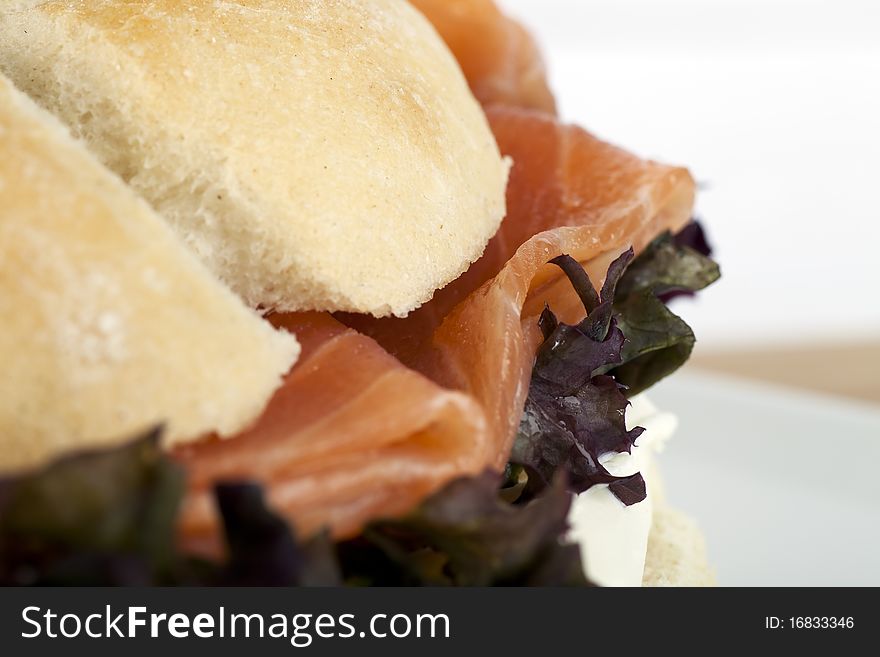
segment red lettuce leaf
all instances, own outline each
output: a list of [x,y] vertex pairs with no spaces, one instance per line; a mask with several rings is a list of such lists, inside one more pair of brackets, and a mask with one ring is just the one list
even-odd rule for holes
[[[707,258],[711,258],[714,251],[709,241],[708,236],[699,220],[694,220],[673,236],[675,244],[680,247],[686,247]],[[658,295],[658,298],[665,303],[668,304],[673,300],[680,297],[694,297],[697,291],[687,290],[673,290]]]
[[227,545],[227,557],[221,561],[205,561],[180,552],[175,537],[175,522],[183,489],[181,469],[160,450],[158,430],[123,447],[72,455],[36,471],[0,480],[0,585],[101,585],[124,586],[169,585],[212,586],[333,586],[342,584],[475,585],[488,584],[585,585],[578,546],[564,543],[571,496],[561,481],[525,505],[504,501],[500,477],[490,474],[455,481],[402,519],[376,521],[357,539],[335,544],[326,533],[300,540],[291,526],[266,506],[261,486],[245,482],[218,483],[215,494]]
[[568,256],[554,260],[570,277],[587,311],[587,319],[575,326],[560,323],[548,307],[539,320],[545,339],[537,354],[529,396],[505,479],[489,474],[454,481],[403,518],[373,522],[358,538],[335,544],[324,534],[300,541],[291,527],[265,505],[261,488],[253,484],[229,482],[217,486],[216,495],[229,553],[223,562],[208,562],[180,553],[175,538],[176,518],[183,489],[183,471],[161,452],[158,429],[122,447],[70,455],[36,471],[0,479],[0,584],[161,585],[331,585],[340,584],[497,585],[585,585],[579,548],[565,541],[571,494],[604,483],[627,506],[646,498],[642,476],[614,477],[599,462],[604,454],[630,452],[642,429],[626,430],[627,395],[642,390],[680,366],[693,348],[693,332],[660,301],[669,294],[699,290],[718,278],[718,267],[704,255],[705,239],[698,227],[656,239],[636,260],[630,250],[611,265],[602,290],[597,292],[581,267]]
[[293,530],[285,521],[266,506],[262,488],[254,483],[222,483],[215,490],[218,507],[222,517],[229,555],[227,563],[213,576],[217,584],[231,586],[336,586],[342,583],[332,541],[323,532],[302,543],[296,540]]
[[668,233],[659,236],[635,259],[632,249],[611,263],[602,290],[597,292],[582,265],[567,255],[550,261],[563,269],[586,309],[587,318],[575,326],[560,323],[550,309],[546,307],[538,322],[545,340],[537,354],[528,396],[510,460],[529,472],[529,491],[541,490],[560,470],[565,472],[573,492],[580,493],[597,484],[608,484],[611,491],[627,506],[642,501],[646,495],[644,481],[639,473],[630,477],[616,477],[601,465],[600,458],[610,453],[630,453],[643,428],[626,429],[627,398],[641,392],[680,367],[690,356],[696,338],[688,325],[668,309],[663,300],[684,292],[690,294],[713,283],[721,275],[718,266],[708,256],[710,249],[702,228],[695,221],[674,237]]
[[600,457],[611,452],[630,452],[643,428],[626,429],[625,411],[629,403],[617,381],[604,373],[623,362],[622,351],[625,346],[625,337],[612,313],[616,289],[634,255],[630,249],[611,264],[601,292],[596,292],[585,270],[568,255],[550,261],[563,269],[578,293],[587,312],[587,317],[576,326],[560,323],[549,309],[545,309],[540,323],[546,339],[538,351],[524,412],[510,458],[511,462],[524,466],[532,479],[531,490],[538,490],[547,485],[560,471],[564,472],[573,492],[580,493],[597,484],[618,484],[613,490],[624,503],[633,504],[644,499],[644,485],[639,496],[639,476],[622,478],[612,475],[600,462]]
[[183,471],[163,456],[159,446],[160,429],[122,447],[68,456],[40,470],[0,480],[0,583],[8,585],[43,584],[137,585],[157,582],[169,577],[175,565],[174,530],[179,501],[183,490]]
[[361,537],[340,546],[340,557],[348,582],[387,585],[482,586],[495,585],[548,586],[579,586],[586,585],[578,545],[564,543],[563,537],[568,530],[567,517],[572,499],[563,480],[558,479],[544,490],[541,495],[525,504],[509,504],[499,496],[500,477],[493,473],[455,480],[403,518],[373,522],[368,526]]

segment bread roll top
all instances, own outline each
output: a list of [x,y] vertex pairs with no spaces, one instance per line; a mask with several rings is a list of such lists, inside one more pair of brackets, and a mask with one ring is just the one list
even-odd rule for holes
[[508,165],[501,157],[486,120],[448,49],[427,21],[404,0],[240,0],[233,2],[161,0],[48,1],[0,8],[0,66],[25,91],[57,115],[109,166],[151,203],[201,259],[251,305],[282,310],[321,310],[406,315],[479,258],[502,218]]
[[179,242],[165,222],[81,145],[73,141],[61,125],[0,77],[0,389],[0,471],[32,466],[67,450],[116,444],[160,422],[167,426],[166,439],[172,443],[197,438],[212,432],[234,434],[257,417],[300,350],[292,335],[276,331],[228,290]]

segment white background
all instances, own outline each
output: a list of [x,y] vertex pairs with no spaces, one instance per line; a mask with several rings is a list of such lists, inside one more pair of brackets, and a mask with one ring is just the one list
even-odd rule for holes
[[664,485],[671,504],[696,518],[708,544],[709,559],[721,586],[880,586],[880,479],[876,476],[880,455],[880,408],[837,399],[685,370],[661,382],[648,394],[657,405],[678,415],[681,425],[660,460]]
[[[791,343],[834,343],[880,337],[880,0],[826,2],[803,0],[499,0],[507,10],[523,19],[542,43],[563,117],[642,155],[689,166],[705,187],[698,202],[723,268],[724,279],[688,306],[676,307],[694,328],[704,350]],[[680,416],[680,428],[661,460],[670,501],[699,520],[721,585],[880,585],[880,408],[684,370],[658,385],[650,394],[656,403]]]
[[725,278],[690,307],[680,308],[707,350],[759,343],[839,341],[880,335],[880,1],[729,0],[499,0],[503,7],[526,23],[541,41],[563,117],[644,156],[688,166],[705,186],[697,206],[712,236]]

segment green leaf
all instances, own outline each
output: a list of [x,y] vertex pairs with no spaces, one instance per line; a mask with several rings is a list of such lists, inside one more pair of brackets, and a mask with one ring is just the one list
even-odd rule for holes
[[183,486],[183,471],[161,454],[158,429],[137,440],[120,448],[77,454],[58,461],[36,472],[0,481],[0,581],[11,583],[148,583],[170,566],[174,553],[175,522]]
[[626,338],[621,353],[622,363],[608,371],[616,380],[627,387],[627,395],[631,397],[645,390],[681,367],[690,357],[696,340],[692,330],[683,320],[672,312],[660,298],[674,293],[699,291],[720,278],[719,266],[708,257],[679,242],[668,232],[658,237],[629,266],[618,284],[614,305],[618,326]]
[[456,480],[428,499],[417,509],[403,518],[375,522],[368,526],[361,538],[342,548],[343,567],[350,580],[375,584],[484,586],[493,585],[586,585],[577,545],[564,544],[562,538],[567,530],[567,517],[572,498],[560,478],[539,497],[526,504],[512,505],[502,500],[499,494],[500,477],[488,472],[481,476]]

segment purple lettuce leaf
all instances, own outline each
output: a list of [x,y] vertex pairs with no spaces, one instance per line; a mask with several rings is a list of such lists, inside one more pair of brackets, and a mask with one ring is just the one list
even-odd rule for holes
[[496,585],[549,586],[581,586],[586,584],[578,546],[566,543],[563,538],[568,529],[567,517],[572,499],[562,478],[557,478],[539,496],[525,504],[510,504],[499,496],[500,476],[488,472],[482,475],[455,480],[403,518],[372,522],[359,538],[341,545],[339,553],[346,579],[351,583],[387,585],[481,586]]
[[228,560],[215,574],[216,583],[229,586],[335,586],[342,583],[332,541],[326,533],[320,533],[304,541],[298,541],[291,526],[266,506],[262,487],[252,483],[225,483],[216,485],[215,492],[218,508],[222,517],[228,552]]
[[183,471],[160,449],[160,430],[120,447],[71,455],[34,471],[0,480],[0,585],[96,585],[119,586],[176,585],[203,586],[333,586],[343,584],[476,585],[481,584],[586,585],[578,547],[564,542],[571,496],[561,480],[527,503],[505,502],[499,476],[489,474],[457,480],[425,501],[403,518],[373,522],[359,538],[335,544],[325,532],[302,539],[286,521],[267,506],[261,486],[243,481],[217,484],[215,494],[227,547],[225,559],[214,561],[195,558],[179,549],[175,528],[183,487]]
[[617,484],[613,490],[625,504],[635,504],[645,497],[638,494],[640,475],[629,477],[615,477],[600,462],[600,457],[610,453],[630,453],[643,428],[628,430],[625,423],[625,411],[629,403],[618,381],[604,373],[622,363],[625,337],[612,313],[616,289],[634,255],[631,249],[611,263],[601,293],[595,290],[585,270],[568,255],[553,260],[569,277],[587,312],[586,318],[576,326],[559,323],[548,307],[542,315],[541,327],[546,339],[538,350],[527,400],[510,459],[512,463],[522,465],[529,473],[531,490],[539,490],[550,483],[560,471],[565,473],[571,491],[580,493],[597,484]]
[[266,506],[260,486],[228,481],[215,490],[227,545],[227,559],[212,563],[181,552],[175,536],[184,472],[161,451],[159,429],[121,447],[74,454],[31,472],[0,478],[0,584],[109,585],[223,585],[446,584],[585,585],[578,546],[565,542],[571,494],[604,483],[627,506],[645,499],[645,484],[641,475],[614,477],[599,462],[605,454],[630,452],[642,429],[626,429],[627,396],[639,392],[680,366],[693,349],[693,332],[661,302],[672,293],[698,291],[719,277],[717,265],[705,256],[705,238],[697,225],[675,236],[661,235],[636,259],[629,251],[611,265],[602,290],[596,291],[580,265],[565,256],[554,261],[568,274],[587,311],[587,319],[575,326],[560,323],[548,307],[539,319],[545,339],[537,354],[529,396],[505,479],[489,474],[454,481],[402,518],[373,522],[359,537],[335,544],[324,534],[302,540],[286,522]]
[[611,491],[627,506],[645,499],[645,483],[640,474],[617,478],[601,465],[600,458],[611,453],[630,453],[643,428],[628,430],[624,419],[629,399],[679,368],[690,356],[696,338],[688,325],[668,309],[662,299],[681,293],[692,293],[711,284],[721,275],[718,266],[707,255],[710,249],[702,228],[695,221],[675,236],[665,233],[654,240],[637,259],[630,249],[610,265],[601,291],[596,290],[582,266],[568,255],[551,260],[563,270],[582,301],[588,316],[576,326],[560,323],[550,308],[545,308],[538,322],[545,340],[537,352],[529,393],[510,460],[528,471],[530,491],[540,490],[560,471],[565,471],[572,490],[578,494],[597,484],[608,484]]
[[707,234],[701,223],[698,219],[694,219],[674,235],[674,240],[677,245],[681,247],[687,247],[708,258],[712,258],[714,250],[709,242]]
[[173,570],[175,561],[174,530],[179,502],[183,488],[183,472],[178,466],[164,457],[159,446],[160,429],[122,447],[86,452],[65,457],[44,468],[0,480],[0,583],[8,585],[40,584],[47,585],[142,585],[162,580]]

